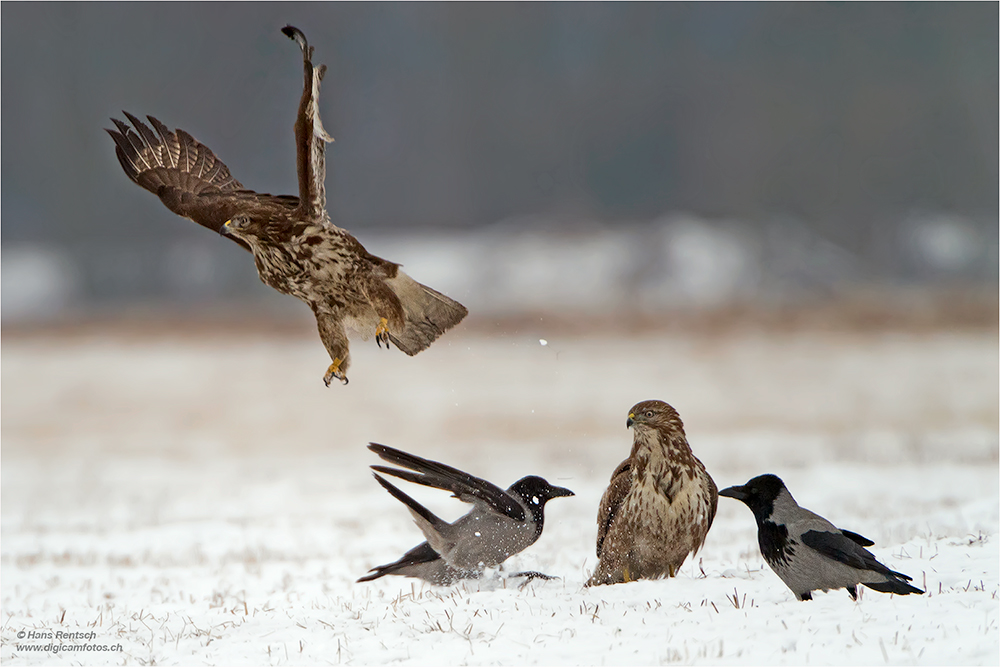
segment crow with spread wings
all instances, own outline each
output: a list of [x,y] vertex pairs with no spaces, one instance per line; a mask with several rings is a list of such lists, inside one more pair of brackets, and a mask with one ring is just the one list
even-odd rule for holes
[[160,120],[147,116],[155,131],[131,114],[124,113],[135,128],[113,118],[117,131],[107,130],[116,143],[116,154],[128,178],[157,195],[171,211],[225,236],[253,253],[260,280],[280,292],[293,295],[307,303],[315,314],[320,336],[332,360],[323,380],[328,386],[334,377],[346,384],[350,357],[346,328],[357,330],[365,340],[373,333],[378,345],[391,343],[410,356],[423,350],[467,315],[467,309],[457,302],[407,276],[397,264],[370,254],[350,233],[332,223],[326,210],[325,179],[325,143],[333,140],[324,130],[318,111],[319,89],[326,67],[312,65],[312,49],[301,31],[289,25],[281,31],[299,44],[303,55],[305,82],[294,128],[300,196],[262,194],[244,188],[214,154],[182,129],[172,133]]

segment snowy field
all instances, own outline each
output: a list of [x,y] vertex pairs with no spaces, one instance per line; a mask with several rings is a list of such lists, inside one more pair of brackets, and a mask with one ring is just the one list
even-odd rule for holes
[[[355,341],[350,386],[322,387],[326,355],[307,324],[301,337],[225,336],[6,336],[2,348],[2,621],[0,659],[5,664],[844,664],[999,664],[1000,583],[998,449],[1000,366],[996,333],[811,333],[562,337],[541,325],[490,337],[460,328],[414,359]],[[871,549],[886,565],[910,575],[928,594],[898,598],[865,589],[857,604],[842,589],[799,604],[760,558],[750,510],[724,497],[705,547],[674,579],[586,589],[582,586],[594,564],[597,504],[613,468],[628,454],[627,409],[647,398],[663,398],[679,409],[692,446],[721,488],[765,472],[778,473],[801,504],[877,542]],[[505,486],[525,474],[538,474],[578,495],[550,503],[541,540],[507,564],[509,570],[536,569],[561,577],[522,588],[501,576],[445,589],[398,577],[354,584],[371,566],[392,561],[422,539],[409,514],[368,475],[373,440],[446,462]],[[450,520],[467,508],[444,493],[420,489],[412,493]],[[34,650],[58,643],[92,649],[58,654]],[[94,633],[91,639],[46,639],[58,632]]]

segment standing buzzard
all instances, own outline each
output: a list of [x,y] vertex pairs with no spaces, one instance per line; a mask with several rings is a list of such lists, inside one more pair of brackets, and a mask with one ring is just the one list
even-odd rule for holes
[[299,44],[303,55],[305,81],[295,126],[299,196],[261,194],[244,188],[210,150],[180,128],[174,133],[152,116],[147,116],[156,133],[136,117],[124,113],[135,129],[116,119],[112,119],[119,131],[107,130],[116,143],[116,154],[128,178],[157,195],[170,210],[229,238],[253,253],[260,279],[267,285],[305,301],[315,313],[320,336],[332,360],[323,378],[328,387],[334,377],[346,383],[350,359],[346,327],[359,331],[365,340],[373,333],[378,345],[391,343],[410,356],[423,350],[467,315],[465,306],[410,278],[396,264],[368,253],[351,234],[332,223],[326,210],[325,179],[325,143],[332,141],[322,125],[318,110],[318,94],[326,66],[312,66],[312,49],[301,31],[288,25],[281,31]]
[[662,401],[652,400],[638,403],[630,411],[626,425],[634,430],[634,443],[630,456],[617,467],[601,501],[598,516],[597,554],[600,562],[587,585],[610,584],[674,576],[690,553],[695,553],[703,545],[716,513],[718,498],[717,487],[701,462],[694,456],[686,438],[682,422],[674,408]]

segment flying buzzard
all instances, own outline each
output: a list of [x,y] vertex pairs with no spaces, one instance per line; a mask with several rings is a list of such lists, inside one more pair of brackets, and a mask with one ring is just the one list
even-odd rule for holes
[[631,409],[626,424],[633,429],[634,443],[630,456],[618,466],[601,500],[598,516],[597,554],[600,562],[587,585],[610,584],[674,576],[690,553],[695,553],[703,545],[716,513],[718,498],[717,487],[701,462],[693,454],[686,438],[682,422],[674,408],[662,401],[652,400],[638,403]]
[[318,111],[319,88],[326,66],[312,66],[312,49],[301,31],[289,25],[281,31],[299,44],[303,55],[305,81],[295,126],[299,196],[261,194],[244,188],[210,150],[181,129],[172,132],[161,122],[148,115],[155,132],[137,118],[125,112],[134,129],[118,119],[111,119],[119,131],[107,130],[116,143],[116,154],[128,178],[157,195],[170,210],[229,238],[253,253],[260,280],[278,291],[306,301],[315,314],[320,336],[332,360],[323,378],[328,387],[334,377],[346,384],[350,358],[346,327],[360,332],[364,340],[373,333],[378,345],[391,343],[410,356],[423,350],[467,315],[465,306],[410,278],[396,264],[368,253],[350,233],[332,223],[326,210],[325,179],[325,143],[334,140],[324,131]]

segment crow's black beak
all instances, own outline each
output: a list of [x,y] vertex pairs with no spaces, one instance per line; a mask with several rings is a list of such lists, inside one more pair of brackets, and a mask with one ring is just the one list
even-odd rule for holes
[[576,495],[572,491],[566,488],[562,487],[552,486],[550,492],[552,497],[566,497]]
[[744,502],[750,497],[743,486],[732,486],[718,492],[718,495],[733,498]]

